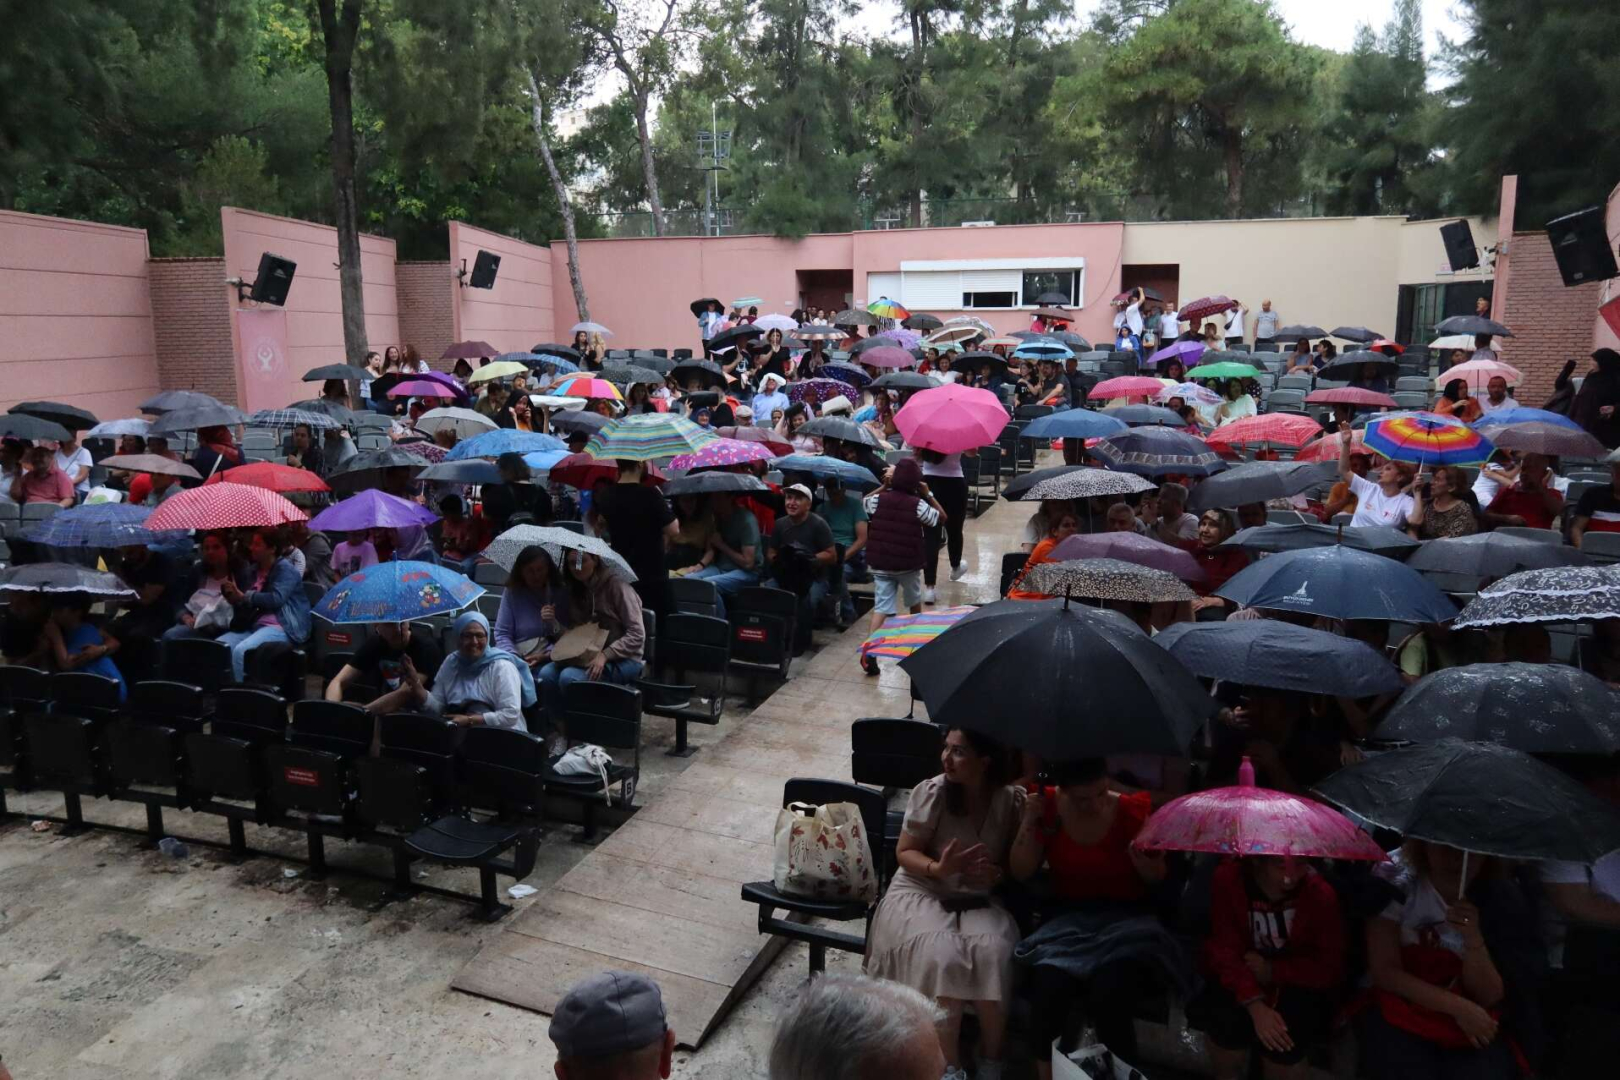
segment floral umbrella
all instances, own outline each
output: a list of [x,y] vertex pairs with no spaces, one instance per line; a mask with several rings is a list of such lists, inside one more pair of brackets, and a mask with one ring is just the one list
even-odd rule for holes
[[669,463],[669,468],[683,471],[730,466],[756,461],[768,461],[776,456],[765,443],[722,438],[716,438],[694,452],[676,456]]

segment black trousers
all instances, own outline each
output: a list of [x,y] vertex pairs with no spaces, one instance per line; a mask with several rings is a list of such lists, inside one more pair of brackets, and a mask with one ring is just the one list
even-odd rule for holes
[[1096,1027],[1098,1040],[1118,1056],[1134,1063],[1137,1048],[1134,1027],[1134,1018],[1139,1002],[1159,989],[1159,979],[1150,966],[1141,961],[1125,960],[1104,965],[1088,980],[1082,981],[1052,966],[1040,965],[1032,969],[1030,987],[1032,997],[1031,1026],[1036,1042],[1033,1052],[1038,1059],[1044,1059],[1053,1041],[1063,1036],[1070,1013],[1077,1004]]
[[962,560],[964,545],[963,529],[967,503],[967,485],[964,477],[929,476],[925,478],[930,490],[945,512],[947,520],[926,530],[927,556],[924,562],[924,582],[927,587],[933,587],[937,580],[938,555],[942,546],[947,548],[951,566],[957,566]]

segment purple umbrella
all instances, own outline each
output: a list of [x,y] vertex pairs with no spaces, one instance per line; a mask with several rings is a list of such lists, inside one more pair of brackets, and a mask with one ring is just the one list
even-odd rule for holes
[[838,396],[848,396],[852,387],[849,383],[833,378],[818,378],[788,384],[783,391],[792,403],[808,402],[818,407],[826,401]]
[[315,531],[344,532],[372,528],[397,528],[431,524],[438,520],[437,516],[416,503],[390,495],[375,489],[368,490],[330,506],[309,522],[309,527]]
[[387,397],[394,398],[417,397],[443,399],[458,399],[457,391],[435,380],[428,379],[424,375],[411,379],[398,382],[387,391]]
[[897,328],[882,332],[876,337],[892,341],[900,347],[909,350],[917,347],[922,338],[921,333],[905,328]]
[[1054,547],[1050,554],[1051,561],[1065,561],[1099,558],[1109,558],[1168,572],[1184,581],[1203,581],[1206,574],[1189,552],[1132,532],[1105,532],[1072,535]]
[[903,368],[915,365],[918,361],[911,353],[904,349],[894,346],[879,346],[862,351],[858,356],[859,363],[877,367],[894,368]]
[[702,446],[697,452],[675,456],[670,462],[671,469],[692,471],[698,469],[721,467],[763,460],[770,460],[776,456],[769,445],[765,443],[724,438],[718,438]]
[[1157,351],[1148,357],[1147,362],[1151,364],[1163,363],[1173,359],[1180,359],[1185,366],[1192,366],[1206,349],[1200,341],[1189,340],[1176,342]]

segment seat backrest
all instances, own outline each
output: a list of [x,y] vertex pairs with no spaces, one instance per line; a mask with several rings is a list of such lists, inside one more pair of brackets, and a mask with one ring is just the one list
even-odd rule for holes
[[715,585],[710,581],[688,578],[672,578],[669,583],[669,596],[673,612],[706,615],[716,615],[719,609],[719,593]]
[[86,672],[62,672],[52,676],[49,688],[53,712],[86,717],[93,720],[110,719],[120,711],[121,703],[118,682],[111,678]]
[[583,680],[568,684],[563,693],[563,708],[566,718],[566,729],[570,739],[594,743],[608,748],[639,749],[642,706],[640,690],[604,681]]
[[1420,376],[1403,376],[1397,378],[1394,388],[1399,391],[1420,391],[1426,393],[1431,387],[1428,379]]
[[727,605],[729,611],[774,615],[784,618],[794,618],[798,609],[798,598],[790,591],[771,587],[756,586],[742,588]]
[[498,592],[485,592],[475,599],[475,608],[481,614],[493,625],[498,617],[502,599],[502,594]]
[[362,756],[369,753],[375,725],[374,717],[356,704],[319,700],[294,702],[288,740],[293,745],[337,754],[341,757]]
[[462,797],[468,805],[517,812],[539,812],[544,799],[542,778],[548,762],[546,742],[540,736],[509,729],[473,726],[466,729],[458,759],[458,771]]
[[1267,524],[1278,525],[1289,525],[1313,523],[1317,520],[1313,517],[1309,517],[1297,511],[1268,510],[1266,514]]
[[852,777],[856,782],[883,788],[910,788],[940,773],[942,737],[939,727],[929,722],[911,719],[861,718],[851,724]]
[[219,641],[200,638],[184,638],[163,641],[161,673],[164,679],[188,682],[201,686],[205,691],[218,690],[229,681],[231,674],[231,654],[229,646]]
[[214,734],[246,739],[253,742],[284,738],[288,722],[286,700],[268,691],[238,688],[220,690],[216,696],[211,730]]
[[466,729],[445,718],[413,713],[396,713],[379,717],[378,724],[382,756],[408,762],[425,769],[437,795],[444,800],[453,796],[457,775],[457,757]]
[[22,508],[21,520],[25,523],[43,521],[54,515],[62,509],[60,505],[48,502],[26,503]]
[[1582,538],[1581,551],[1595,561],[1605,563],[1620,561],[1620,532],[1587,531]]
[[1016,575],[1028,561],[1029,554],[1021,551],[1004,553],[1001,561],[1000,584],[1000,595],[1006,596]]
[[189,728],[199,728],[206,715],[205,695],[201,687],[180,682],[161,680],[146,680],[135,684],[129,689],[128,710],[132,718],[143,722],[167,726],[185,726]]
[[495,585],[504,587],[509,576],[509,572],[497,563],[478,563],[474,568],[473,580],[478,584],[486,586]]
[[1283,390],[1303,390],[1308,391],[1312,388],[1313,382],[1312,376],[1306,375],[1283,375],[1277,381],[1277,388]]
[[833,780],[809,778],[792,778],[783,785],[783,808],[792,803],[805,803],[817,806],[843,802],[854,803],[859,807],[870,847],[882,877],[886,877],[887,868],[881,865],[884,860],[882,841],[887,813],[887,802],[881,792],[856,784]]
[[0,665],[0,707],[8,707],[16,712],[42,710],[50,699],[50,675],[44,671],[20,665]]
[[677,611],[666,616],[659,642],[661,663],[678,671],[723,672],[730,661],[731,628],[727,620],[715,616]]
[[1398,407],[1405,409],[1423,409],[1427,408],[1429,401],[1427,392],[1419,391],[1397,391],[1391,395]]
[[1266,400],[1268,411],[1299,410],[1303,408],[1305,391],[1298,389],[1282,389],[1280,383],[1287,380],[1279,380],[1279,388],[1271,391]]

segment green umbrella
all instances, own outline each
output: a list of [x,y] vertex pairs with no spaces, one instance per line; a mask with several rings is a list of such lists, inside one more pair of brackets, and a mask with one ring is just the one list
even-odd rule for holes
[[1221,379],[1236,378],[1251,378],[1259,376],[1262,372],[1251,365],[1234,362],[1218,362],[1211,364],[1202,364],[1187,370],[1186,375],[1189,379],[1217,378]]

